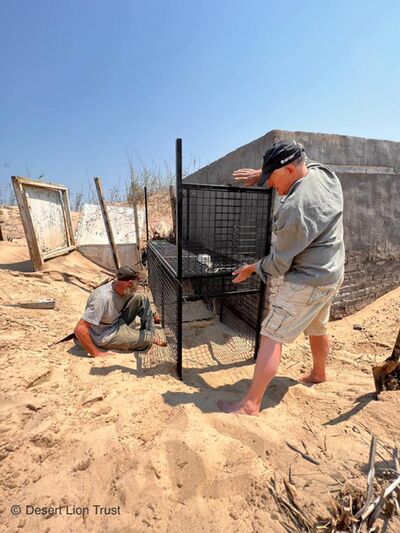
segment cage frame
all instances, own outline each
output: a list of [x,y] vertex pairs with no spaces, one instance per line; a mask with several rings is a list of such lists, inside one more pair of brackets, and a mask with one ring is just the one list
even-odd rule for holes
[[[176,318],[177,322],[176,333],[177,354],[176,367],[178,378],[183,380],[183,303],[187,301],[194,301],[209,298],[221,298],[225,297],[255,294],[259,295],[255,333],[254,358],[256,360],[260,342],[260,330],[265,302],[266,284],[260,281],[259,288],[237,289],[233,291],[223,291],[219,293],[198,293],[193,295],[183,294],[183,284],[185,279],[198,279],[203,275],[185,275],[183,271],[183,192],[205,189],[212,191],[228,192],[234,192],[242,194],[264,194],[269,195],[269,209],[267,219],[268,226],[263,253],[265,257],[269,254],[271,246],[274,193],[272,189],[253,187],[241,187],[230,185],[201,184],[183,183],[182,156],[182,139],[178,138],[175,146],[176,168],[176,202],[175,206],[176,232],[175,238],[176,246],[176,271],[172,266],[160,253],[149,238],[148,207],[147,188],[144,187],[147,247],[149,253],[155,256],[170,279],[176,286],[177,299],[176,304]],[[213,273],[206,276],[220,278],[231,277],[231,273]],[[150,279],[150,260],[148,266]],[[164,328],[164,321],[162,316],[162,325]]]

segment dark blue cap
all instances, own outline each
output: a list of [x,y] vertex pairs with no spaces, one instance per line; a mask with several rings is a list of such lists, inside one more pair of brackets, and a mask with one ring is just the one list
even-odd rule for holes
[[295,141],[280,141],[276,143],[264,153],[263,160],[262,173],[257,184],[259,186],[263,186],[272,173],[272,172],[289,164],[301,156],[302,152],[304,152],[304,148]]

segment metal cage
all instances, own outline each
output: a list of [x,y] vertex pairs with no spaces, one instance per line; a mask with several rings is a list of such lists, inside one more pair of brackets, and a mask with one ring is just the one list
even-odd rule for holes
[[[242,264],[254,263],[269,253],[270,248],[273,204],[273,194],[270,189],[212,185],[191,184],[182,182],[182,139],[176,139],[176,244],[163,240],[149,240],[147,248],[149,281],[154,300],[160,312],[162,325],[171,351],[176,361],[178,377],[182,378],[183,363],[182,359],[183,309],[184,302],[203,300],[221,322],[238,333],[244,341],[249,354],[257,355],[265,292],[265,286],[256,275],[239,284],[232,283],[232,272]],[[146,201],[146,220],[148,215]]]

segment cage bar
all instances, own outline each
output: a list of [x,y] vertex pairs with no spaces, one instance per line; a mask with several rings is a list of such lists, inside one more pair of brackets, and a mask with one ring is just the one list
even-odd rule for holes
[[182,276],[183,272],[182,257],[182,246],[183,242],[182,229],[183,231],[182,222],[182,139],[178,138],[176,141],[176,189],[177,193],[176,210],[176,235],[177,257],[177,339],[177,371],[179,379],[182,379],[183,366],[182,355]]

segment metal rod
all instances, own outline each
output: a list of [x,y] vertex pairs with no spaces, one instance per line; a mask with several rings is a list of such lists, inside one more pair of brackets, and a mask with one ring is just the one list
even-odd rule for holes
[[241,295],[241,296],[253,294],[258,294],[260,289],[250,289],[248,290],[241,290],[229,291],[219,292],[207,293],[203,293],[199,295],[184,295],[183,298],[186,301],[194,301],[202,299],[222,297],[228,296],[232,296]]
[[231,271],[227,271],[223,273],[219,272],[212,272],[203,274],[191,273],[187,274],[183,274],[183,279],[190,279],[188,280],[194,279],[215,278],[228,278],[232,279],[232,273],[235,269],[234,267]]
[[[223,321],[223,309],[224,305],[223,299],[221,303],[220,314],[219,319],[222,324]],[[225,296],[225,279],[223,276],[222,281],[222,292]]]
[[98,196],[100,206],[108,238],[111,248],[113,259],[117,270],[121,267],[120,262],[116,245],[115,243],[111,225],[105,203],[103,191],[101,181],[99,177],[95,177],[94,179]]
[[145,209],[146,228],[146,243],[148,243],[149,239],[148,217],[148,209],[147,192],[147,188],[145,185],[144,190]]
[[[260,342],[260,332],[263,315],[265,304],[266,284],[263,282],[261,282],[260,291],[258,311],[257,316],[256,339],[255,344],[254,359],[258,359],[257,358]],[[274,202],[275,198],[274,194],[274,190],[270,189],[264,189],[264,191],[270,195],[269,202],[270,202],[269,209],[268,225],[267,236],[265,244],[265,251],[264,249],[265,256],[269,255],[271,246],[272,226],[273,220]]]
[[177,247],[177,291],[178,295],[177,302],[177,340],[178,354],[177,369],[178,377],[182,380],[182,369],[183,365],[182,356],[182,139],[178,138],[176,141],[176,227],[177,233],[176,237]]
[[[132,202],[134,217],[135,228],[136,244],[137,251],[138,255],[138,259],[141,259],[141,255],[140,236],[139,225],[137,207],[136,195],[134,191],[132,189]],[[142,265],[143,264],[139,263],[140,267],[139,267],[141,271],[142,269]]]
[[190,229],[190,191],[186,191],[186,218],[185,223],[186,221],[185,236],[185,241],[189,243]]
[[232,192],[264,194],[271,191],[268,189],[264,189],[257,187],[243,187],[224,185],[197,184],[185,183],[181,185],[184,190],[197,190],[202,189],[202,190],[206,189],[223,191]]

